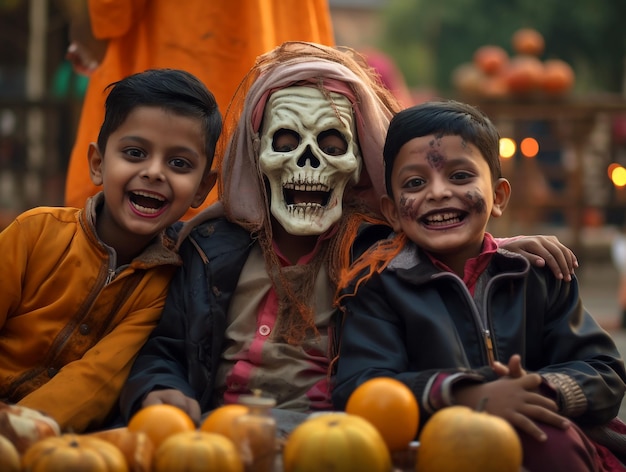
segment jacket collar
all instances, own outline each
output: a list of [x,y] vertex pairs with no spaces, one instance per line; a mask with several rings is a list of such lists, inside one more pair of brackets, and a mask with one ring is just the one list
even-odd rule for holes
[[[411,241],[407,241],[406,245],[390,263],[387,267],[388,269],[396,272],[402,278],[417,283],[422,283],[433,278],[437,274],[443,273],[434,265],[423,251]],[[498,248],[490,263],[491,271],[499,274],[524,275],[530,270],[530,263],[526,258],[516,253],[511,252],[503,248]]]
[[[132,261],[131,266],[138,264],[143,268],[147,268],[162,265],[182,265],[182,261],[176,250],[174,250],[175,242],[172,236],[168,235],[168,232],[163,231],[152,240],[152,242]],[[104,203],[104,195],[102,191],[87,200],[85,207],[79,214],[79,220],[88,238],[105,250],[106,252],[111,253],[112,249],[101,241],[96,231],[96,223],[98,214],[98,210]]]

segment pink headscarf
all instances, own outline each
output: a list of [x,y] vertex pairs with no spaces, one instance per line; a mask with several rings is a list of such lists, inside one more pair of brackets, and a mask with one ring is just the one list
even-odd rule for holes
[[[346,193],[345,200],[358,198],[370,206],[371,211],[379,213],[378,204],[380,197],[385,192],[382,153],[387,127],[391,118],[398,108],[390,93],[378,85],[372,71],[362,62],[357,62],[351,53],[324,46],[308,43],[286,43],[273,51],[259,58],[255,67],[259,68],[259,74],[245,95],[242,112],[221,164],[222,175],[220,199],[224,204],[226,216],[251,230],[259,230],[268,216],[268,201],[258,159],[260,139],[259,128],[265,104],[272,92],[292,86],[307,84],[346,96],[352,104],[355,116],[358,142],[364,165],[360,181],[351,191]],[[237,106],[237,94],[228,112]]]
[[358,143],[363,162],[363,168],[359,182],[344,193],[344,205],[362,203],[373,213],[380,214],[379,201],[385,190],[382,151],[388,125],[392,116],[400,110],[400,106],[389,90],[382,86],[374,69],[368,66],[364,58],[349,48],[340,49],[308,42],[287,42],[267,53],[258,57],[255,65],[241,83],[232,100],[225,117],[225,128],[215,164],[219,174],[219,202],[209,207],[188,222],[183,237],[196,224],[213,217],[224,215],[230,220],[251,231],[258,231],[269,226],[269,201],[258,160],[260,143],[259,129],[265,105],[270,95],[278,90],[297,85],[308,85],[346,96],[352,104],[355,117]]

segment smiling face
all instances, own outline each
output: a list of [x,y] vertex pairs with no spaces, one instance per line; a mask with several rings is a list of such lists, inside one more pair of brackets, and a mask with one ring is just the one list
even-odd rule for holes
[[466,260],[479,254],[482,247],[485,230],[490,217],[500,217],[510,197],[510,186],[506,179],[499,179],[493,184],[489,166],[476,146],[455,135],[438,136],[429,135],[411,139],[402,146],[394,162],[391,177],[392,198],[386,195],[381,199],[381,209],[396,232],[403,232],[416,244],[434,255],[453,269],[464,266]]
[[96,224],[99,235],[104,242],[114,247],[132,244],[145,244],[167,227],[180,219],[191,206],[196,207],[200,205],[215,181],[215,173],[205,174],[207,163],[204,135],[200,120],[155,107],[142,106],[131,111],[124,122],[109,136],[104,157],[93,143],[89,152],[92,182],[97,185],[103,185],[105,204]]

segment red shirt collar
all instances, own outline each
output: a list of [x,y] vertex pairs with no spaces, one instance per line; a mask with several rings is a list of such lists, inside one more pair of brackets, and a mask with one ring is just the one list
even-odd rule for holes
[[[489,233],[485,233],[481,253],[477,256],[466,261],[464,268],[464,273],[463,280],[472,295],[473,295],[476,282],[480,276],[488,266],[494,253],[497,251],[498,247],[497,243]],[[431,254],[425,251],[432,263],[438,268],[444,271],[453,272],[450,268]]]

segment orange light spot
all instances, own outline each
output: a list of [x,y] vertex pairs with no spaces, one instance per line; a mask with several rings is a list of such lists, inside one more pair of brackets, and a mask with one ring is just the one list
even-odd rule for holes
[[538,154],[539,150],[539,145],[536,139],[530,137],[526,137],[521,141],[520,145],[520,149],[523,155],[528,158],[533,158]]

